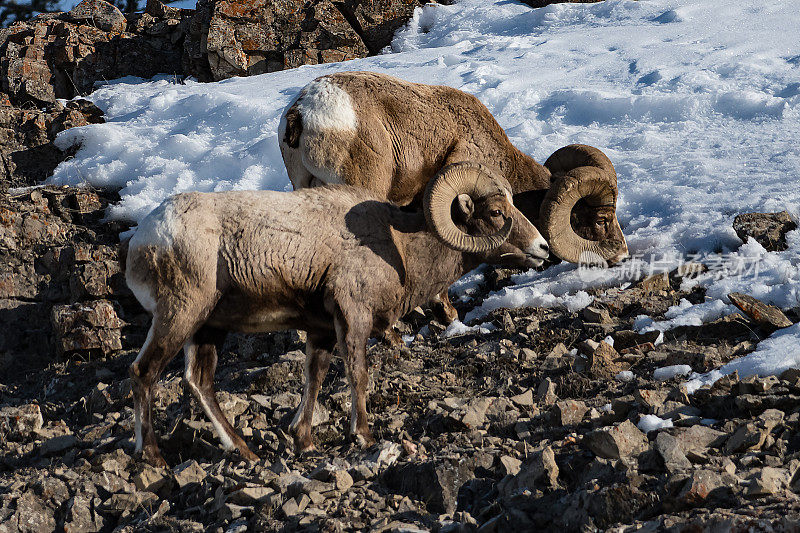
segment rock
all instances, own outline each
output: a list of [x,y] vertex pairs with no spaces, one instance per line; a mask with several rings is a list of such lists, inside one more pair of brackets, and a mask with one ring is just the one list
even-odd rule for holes
[[148,464],[144,464],[141,471],[133,477],[133,482],[136,489],[142,491],[157,492],[169,482],[169,478],[164,468],[154,467]]
[[338,469],[334,471],[333,470],[330,481],[334,483],[336,489],[343,492],[348,490],[353,485],[354,481],[350,474],[345,470]]
[[723,449],[723,453],[728,454],[737,453],[749,450],[760,449],[766,439],[768,432],[752,423],[746,423],[738,428],[736,431],[726,442]]
[[607,324],[614,323],[608,311],[608,310],[590,306],[582,310],[581,314],[585,321],[590,323]]
[[29,436],[35,431],[43,427],[43,419],[39,405],[35,404],[30,404],[17,407],[8,406],[0,408],[0,436],[4,440],[10,438],[19,438],[23,439]]
[[678,428],[672,431],[680,446],[682,451],[686,452],[691,451],[705,452],[708,447],[716,447],[720,445],[725,438],[725,433],[713,429],[707,426],[698,424],[687,428]]
[[365,464],[361,464],[351,467],[348,471],[352,478],[353,478],[354,482],[358,482],[368,480],[374,478],[376,474],[374,470]]
[[569,351],[563,343],[558,343],[545,358],[541,365],[542,370],[558,370],[568,366],[572,363],[572,358],[569,354]]
[[685,483],[675,498],[680,502],[689,506],[698,506],[703,505],[711,492],[723,485],[723,481],[720,475],[713,471],[706,469],[701,469],[691,473],[689,478]]
[[556,402],[550,412],[554,424],[558,426],[573,426],[579,424],[588,410],[588,408],[583,402],[575,400],[566,400]]
[[56,528],[56,522],[53,511],[42,502],[36,495],[28,490],[17,499],[17,507],[13,519],[16,523],[17,528],[20,532],[29,533],[38,533],[46,531],[54,531]]
[[92,25],[104,31],[120,33],[125,31],[127,23],[126,19],[122,12],[115,6],[102,0],[83,0],[71,10],[67,14],[68,20],[81,24]]
[[122,493],[114,494],[107,500],[103,503],[102,507],[104,512],[117,515],[123,513],[136,511],[142,508],[146,509],[152,512],[158,505],[159,497],[150,492],[141,491],[137,491],[132,493]]
[[369,455],[366,459],[366,462],[369,463],[370,467],[379,470],[390,466],[395,463],[402,453],[402,449],[400,445],[396,443],[387,441],[381,441],[378,445],[378,450]]
[[188,485],[193,484],[200,484],[206,479],[207,475],[201,466],[195,460],[189,460],[180,464],[173,468],[173,478],[181,490]]
[[513,396],[509,398],[513,403],[521,407],[532,407],[534,404],[533,395],[533,391],[530,389],[528,389],[523,392],[517,395]]
[[611,379],[620,372],[627,369],[629,365],[623,363],[618,361],[620,356],[611,345],[602,340],[597,347],[588,354],[588,372],[592,377],[600,379]]
[[638,287],[642,289],[647,294],[658,293],[664,291],[670,291],[671,287],[669,281],[668,273],[652,274],[639,282]]
[[[259,74],[303,65],[345,60],[367,56],[367,49],[362,40],[333,2],[326,0],[310,4],[297,0],[255,3],[243,0],[210,0],[199,5],[193,21],[187,51],[195,60],[187,66],[191,69],[200,66],[191,73],[201,75],[201,81],[219,80],[231,77]],[[208,67],[202,64],[204,56]]]
[[0,43],[8,42],[0,51],[0,89],[7,91],[13,104],[55,102],[57,98],[69,99],[92,91],[95,82],[129,75],[150,78],[158,73],[182,74],[181,59],[181,43],[188,21],[157,19],[148,13],[133,15],[130,23],[116,7],[101,0],[85,0],[68,13],[58,16],[39,17],[29,21],[19,22],[6,29]]
[[248,486],[234,492],[228,497],[228,501],[240,505],[245,506],[265,503],[270,507],[279,500],[280,494],[270,487],[260,486]]
[[634,392],[634,397],[638,403],[650,413],[655,413],[666,402],[669,392],[662,390],[639,389]]
[[92,494],[82,492],[75,495],[72,499],[64,525],[64,531],[68,532],[73,531],[77,531],[89,533],[95,533],[103,530],[105,525],[105,520],[103,516],[95,511],[100,505],[101,500]]
[[455,510],[457,493],[464,483],[473,478],[475,469],[480,466],[487,468],[491,467],[492,460],[490,456],[481,456],[450,458],[407,464],[390,468],[384,475],[383,479],[387,486],[402,493],[411,494],[425,502],[428,509],[435,512],[444,513],[451,513]]
[[771,213],[749,213],[737,215],[734,219],[733,227],[739,237],[743,242],[747,242],[748,238],[752,237],[768,251],[781,251],[787,248],[785,234],[797,228],[797,224],[792,219],[787,211]]
[[519,473],[521,467],[522,461],[513,457],[506,455],[500,457],[500,470],[503,475],[509,475],[513,476]]
[[754,498],[778,494],[781,491],[788,485],[789,476],[787,471],[781,468],[765,467],[754,474],[748,479],[749,484],[745,490],[746,497]]
[[543,402],[547,405],[552,405],[556,402],[558,398],[556,394],[556,387],[550,378],[545,378],[539,385],[537,389],[537,398]]
[[549,446],[540,451],[536,452],[523,463],[518,473],[512,477],[507,477],[498,484],[498,490],[502,496],[509,497],[521,490],[533,490],[536,486],[548,488],[556,488],[558,485],[557,479],[559,474],[559,470],[555,461],[555,457],[552,449]]
[[630,420],[626,420],[615,426],[602,428],[588,433],[583,440],[583,444],[600,457],[610,459],[617,459],[637,455],[648,448],[647,438]]
[[123,324],[117,315],[112,302],[105,300],[92,301],[68,305],[58,305],[53,307],[52,316],[52,323],[56,334],[58,350],[63,353],[83,352],[98,350],[105,355],[122,348],[120,330]]
[[354,483],[353,477],[344,469],[331,464],[327,464],[310,473],[309,476],[312,479],[327,482],[333,484],[336,489],[343,492],[349,489]]
[[779,375],[779,379],[783,381],[787,382],[796,387],[800,388],[800,368],[790,368],[785,370]]
[[731,302],[761,327],[771,331],[792,326],[793,324],[780,309],[774,306],[767,305],[752,297],[741,293],[731,293],[727,295]]
[[78,439],[73,434],[67,434],[65,435],[57,436],[49,439],[44,442],[41,447],[40,450],[41,455],[48,456],[59,454],[73,447],[78,443]]
[[100,382],[95,385],[87,396],[86,401],[87,410],[92,413],[106,413],[112,405],[109,388],[107,384]]
[[652,331],[644,333],[639,333],[632,330],[621,330],[613,333],[611,335],[614,340],[614,348],[622,354],[622,351],[642,345],[651,344],[655,342],[660,335],[660,331]]
[[685,470],[691,468],[692,464],[687,458],[682,449],[680,442],[672,435],[663,431],[658,433],[655,442],[655,449],[663,460],[667,471],[673,473],[676,471]]
[[290,498],[280,507],[283,513],[286,518],[290,518],[300,513],[301,511],[300,507],[297,502],[294,498]]
[[470,401],[468,405],[464,408],[463,413],[460,417],[461,422],[468,428],[478,428],[484,426],[486,422],[486,412],[493,400],[489,398],[477,398],[477,399]]

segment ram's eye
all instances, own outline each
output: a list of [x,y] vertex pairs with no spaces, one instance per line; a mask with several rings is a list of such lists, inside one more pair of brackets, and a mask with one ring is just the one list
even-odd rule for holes
[[491,216],[496,217],[501,216],[502,213],[501,210],[497,209],[493,210],[490,213]]

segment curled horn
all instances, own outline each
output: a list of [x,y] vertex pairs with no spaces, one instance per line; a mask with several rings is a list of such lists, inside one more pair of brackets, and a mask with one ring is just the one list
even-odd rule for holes
[[460,194],[466,194],[474,199],[494,194],[507,194],[511,190],[505,186],[505,180],[498,178],[484,166],[473,162],[460,162],[449,165],[443,169],[428,183],[423,200],[425,216],[429,227],[442,242],[452,248],[462,252],[481,253],[495,249],[505,242],[511,233],[512,225],[512,217],[507,217],[502,228],[492,235],[474,236],[465,233],[458,228],[452,218],[452,203]]
[[[573,262],[595,261],[599,258],[606,262],[615,262],[627,256],[627,245],[619,227],[617,233],[622,239],[611,238],[600,241],[592,241],[579,236],[572,227],[570,221],[572,210],[577,202],[582,199],[591,207],[616,207],[616,199],[618,194],[616,173],[610,160],[597,148],[584,145],[570,145],[555,152],[545,163],[545,167],[549,169],[553,176],[551,186],[543,202],[540,216],[542,229],[554,253],[566,261]],[[613,224],[618,224],[615,216]]]

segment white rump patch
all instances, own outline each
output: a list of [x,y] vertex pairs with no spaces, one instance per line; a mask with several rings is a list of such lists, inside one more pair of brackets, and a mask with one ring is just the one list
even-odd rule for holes
[[150,287],[136,279],[135,273],[132,271],[131,260],[137,249],[147,246],[154,246],[160,248],[172,248],[174,239],[180,228],[174,205],[170,197],[148,215],[137,228],[130,241],[125,276],[127,284],[140,304],[151,314],[155,314],[156,306],[156,301],[151,291]]
[[357,119],[349,94],[327,78],[319,78],[308,84],[303,90],[298,102],[298,107],[301,113],[304,128],[311,130],[354,130],[357,125]]
[[178,218],[175,211],[174,203],[172,198],[168,198],[155,209],[140,223],[129,244],[129,250],[132,251],[139,247],[150,245],[167,248],[172,247],[175,236],[179,228]]
[[130,274],[128,269],[126,269],[126,282],[136,298],[145,310],[149,312],[151,315],[155,315],[156,306],[156,302],[151,293],[149,287],[142,283],[140,283]]

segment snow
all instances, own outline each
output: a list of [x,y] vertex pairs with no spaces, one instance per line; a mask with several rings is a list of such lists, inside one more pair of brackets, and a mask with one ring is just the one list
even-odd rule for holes
[[703,374],[693,374],[686,384],[688,393],[691,394],[704,385],[712,385],[715,381],[724,376],[736,372],[742,378],[754,375],[762,376],[777,375],[790,368],[800,368],[800,346],[797,341],[800,337],[800,322],[788,328],[780,330],[759,344],[754,352],[731,361],[720,368]]
[[655,415],[642,415],[637,425],[638,428],[645,433],[660,429],[673,427],[673,421],[662,419]]
[[459,320],[455,320],[450,324],[442,334],[443,339],[470,333],[488,334],[497,327],[493,324],[488,322],[473,326],[467,326]]
[[688,375],[692,372],[692,368],[688,365],[673,365],[656,369],[653,373],[653,378],[657,380],[666,380],[671,379],[677,376]]
[[615,375],[615,379],[616,379],[623,382],[628,382],[633,380],[634,376],[633,372],[631,371],[621,371]]
[[[696,305],[684,300],[660,322],[642,316],[635,328],[665,331],[681,325],[696,325],[736,311],[727,299],[729,291],[744,292],[785,309],[800,306],[800,230],[788,234],[789,250],[769,253],[752,240],[743,245],[730,227],[734,216],[743,212],[788,210],[796,219],[800,214],[800,84],[796,83],[800,56],[800,19],[792,2],[656,0],[609,0],[594,4],[556,4],[535,10],[515,1],[462,0],[450,6],[431,4],[417,10],[413,20],[395,36],[390,53],[338,64],[319,65],[208,84],[177,84],[168,76],[148,81],[128,78],[100,86],[89,98],[105,111],[108,123],[69,129],[57,137],[59,147],[81,146],[73,158],[60,164],[50,182],[120,189],[121,202],[109,209],[109,218],[139,221],[168,195],[187,190],[290,189],[275,136],[280,114],[303,86],[321,74],[345,70],[368,70],[389,73],[407,80],[454,86],[477,96],[493,113],[518,148],[543,162],[557,148],[574,142],[598,146],[614,161],[619,180],[618,214],[634,259],[608,270],[585,269],[566,264],[513,276],[514,285],[490,295],[466,316],[467,324],[500,307],[559,306],[575,312],[592,303],[591,287],[623,286],[651,273],[670,270],[693,258],[713,268],[683,285],[706,287],[707,300]],[[742,372],[773,372],[797,362],[800,331],[795,327],[775,333],[746,358],[730,362],[717,373],[736,366]],[[476,274],[453,292],[467,302],[482,279]],[[714,376],[695,376],[690,383],[708,383]]]

